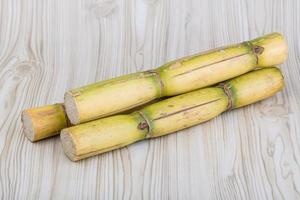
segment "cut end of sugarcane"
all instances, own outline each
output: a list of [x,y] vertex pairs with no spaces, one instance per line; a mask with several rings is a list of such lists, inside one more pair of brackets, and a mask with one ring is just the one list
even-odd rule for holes
[[23,123],[23,130],[25,135],[31,142],[35,142],[36,141],[35,138],[35,132],[32,120],[29,114],[25,111],[23,111],[21,117],[21,119]]
[[79,159],[76,155],[76,151],[74,142],[72,137],[68,130],[69,129],[63,129],[61,132],[60,136],[62,145],[65,153],[70,160],[73,161],[78,161]]
[[79,113],[77,107],[76,99],[74,97],[71,92],[67,92],[65,95],[65,100],[64,98],[65,104],[65,109],[68,117],[72,125],[73,124],[79,124],[80,122]]
[[23,124],[24,135],[31,141],[34,142],[40,140],[57,135],[59,131],[68,126],[68,120],[66,116],[64,108],[62,104],[55,104],[51,105],[48,105],[40,107],[32,108],[22,111],[21,117]]

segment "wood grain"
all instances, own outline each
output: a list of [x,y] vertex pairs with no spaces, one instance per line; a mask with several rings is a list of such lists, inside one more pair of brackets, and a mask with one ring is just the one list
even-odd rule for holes
[[[88,0],[0,0],[0,7],[0,195],[1,199],[290,199],[300,199],[300,16],[300,1],[286,0],[244,1],[238,0]],[[279,31],[285,35],[289,44],[289,59],[281,67],[285,74],[286,86],[284,91],[267,100],[223,115],[206,123],[168,136],[137,143],[128,147],[75,163],[69,161],[63,151],[58,137],[32,144],[23,136],[19,113],[25,108],[63,101],[63,93],[70,88],[132,72],[149,69],[176,58],[230,43],[239,42],[274,31]]]

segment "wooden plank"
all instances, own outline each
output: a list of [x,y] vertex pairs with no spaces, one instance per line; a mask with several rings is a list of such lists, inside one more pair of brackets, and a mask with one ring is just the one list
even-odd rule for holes
[[[300,67],[300,25],[300,1],[268,0],[264,1],[212,0],[68,0],[1,0],[0,6],[0,197],[4,199],[300,199]],[[289,59],[281,67],[285,74],[286,86],[284,91],[269,99],[241,109],[226,113],[206,123],[168,136],[137,143],[128,147],[78,162],[74,163],[68,160],[64,154],[58,137],[32,144],[23,136],[20,119],[20,113],[24,108],[63,101],[63,93],[70,88],[132,72],[149,69],[176,58],[223,45],[241,41],[274,31],[279,31],[285,35],[289,44]]]

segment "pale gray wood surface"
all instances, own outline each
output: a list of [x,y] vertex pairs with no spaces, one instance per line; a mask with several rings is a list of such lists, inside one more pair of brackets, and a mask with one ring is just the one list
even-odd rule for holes
[[[289,199],[300,199],[300,9],[300,0],[290,0],[166,0],[0,0],[0,195],[1,199]],[[223,45],[242,41],[274,31],[279,31],[285,35],[289,44],[289,59],[281,67],[285,74],[286,86],[284,91],[267,100],[241,109],[226,113],[204,124],[161,138],[140,142],[128,147],[75,163],[68,160],[64,154],[58,137],[32,144],[23,136],[19,113],[25,108],[63,101],[63,93],[68,89],[101,80],[136,71],[150,69],[172,59]]]

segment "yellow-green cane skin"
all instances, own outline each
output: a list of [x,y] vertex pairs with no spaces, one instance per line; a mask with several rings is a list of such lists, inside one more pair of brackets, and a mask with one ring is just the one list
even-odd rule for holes
[[[164,100],[146,107],[129,115],[118,115],[101,119],[62,130],[62,141],[66,153],[71,160],[78,160],[125,146],[143,139],[162,136],[209,120],[228,110],[244,106],[261,100],[271,96],[282,89],[284,85],[283,77],[279,69],[275,68],[266,68],[250,72],[213,87],[201,89]],[[71,144],[72,150],[66,146],[66,137]]]
[[158,70],[163,81],[164,85],[164,93],[166,96],[170,96],[183,93],[218,83],[240,75],[250,71],[254,69],[258,66],[263,67],[268,67],[282,63],[287,57],[288,49],[285,41],[282,35],[278,33],[273,33],[256,39],[227,47],[213,50],[171,62],[159,68]]
[[104,117],[125,111],[146,103],[154,99],[165,96],[172,96],[184,93],[212,85],[248,72],[256,68],[257,66],[264,67],[280,64],[286,59],[288,51],[286,42],[282,35],[278,33],[273,33],[256,39],[238,44],[205,52],[170,62],[154,70],[124,76],[114,79],[94,84],[67,92],[75,99],[78,118],[74,119],[70,116],[70,106],[66,102],[66,111],[72,123],[77,124]]
[[125,111],[144,104],[161,96],[161,89],[160,81],[158,75],[154,72],[148,71],[124,76],[107,81],[102,82],[91,85],[81,88],[73,90],[69,92],[76,100],[77,111],[79,114],[79,121],[73,122],[71,117],[69,117],[72,123],[75,124],[92,120]]

